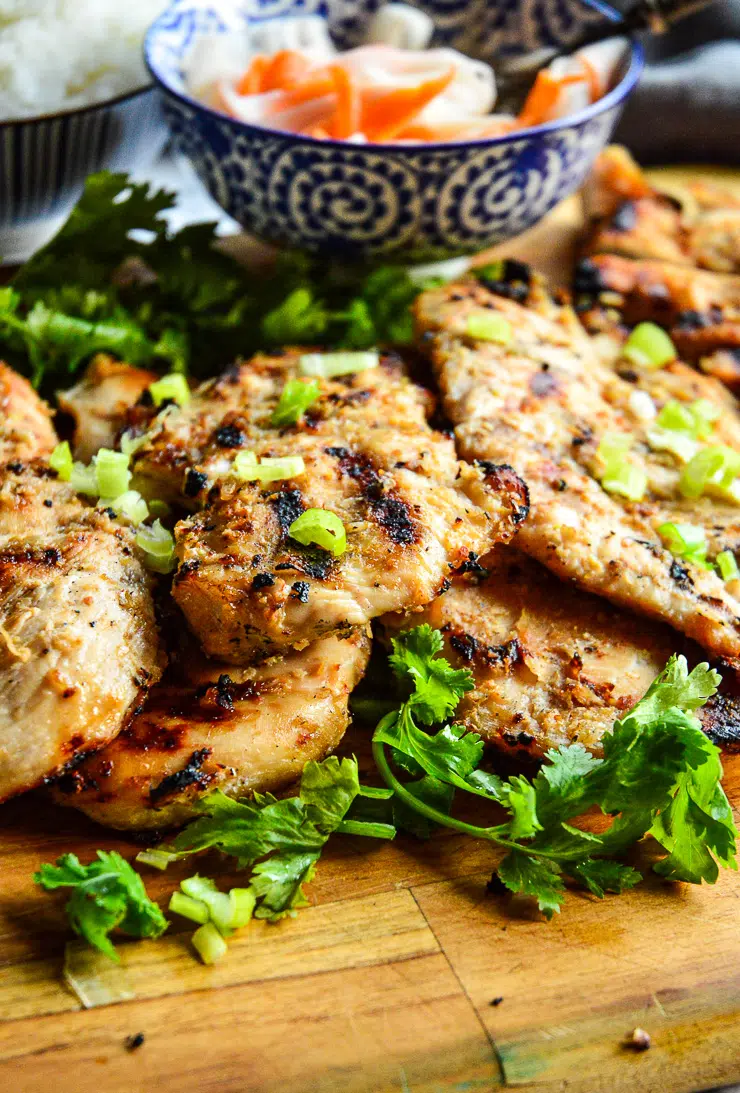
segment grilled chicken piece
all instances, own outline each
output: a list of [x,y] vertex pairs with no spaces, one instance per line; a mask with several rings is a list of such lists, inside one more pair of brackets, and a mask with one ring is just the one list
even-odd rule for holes
[[338,745],[348,724],[348,697],[364,672],[370,649],[369,632],[359,629],[319,640],[306,649],[256,667],[239,668],[207,660],[195,649],[182,647],[163,680],[113,743],[60,779],[54,793],[56,801],[79,809],[95,820],[112,827],[134,829],[161,828],[184,822],[195,814],[199,797],[216,787],[234,797],[257,791],[278,791],[299,777],[307,761],[322,759]]
[[22,461],[50,453],[57,441],[48,407],[38,396],[26,380],[0,361],[0,465],[14,460]]
[[[740,449],[737,411],[729,396],[712,381],[676,363],[666,374],[631,372],[631,383],[600,362],[570,309],[562,309],[558,322],[470,282],[424,293],[416,304],[421,346],[430,353],[441,388],[446,412],[454,424],[458,447],[463,457],[499,463],[506,460],[528,485],[532,510],[518,533],[517,544],[562,578],[624,606],[671,624],[717,657],[740,657],[740,591],[734,583],[725,584],[717,574],[676,559],[663,546],[655,528],[670,520],[704,526],[712,560],[721,549],[735,550],[740,539],[740,507],[704,497],[692,502],[681,497],[677,487],[680,468],[669,453],[652,451],[647,443],[647,425],[634,409],[634,388],[692,399],[698,387],[680,394],[689,377],[716,400],[721,414],[712,438]],[[648,490],[642,502],[631,502],[600,487],[604,466],[596,448],[606,432],[628,434],[633,440],[632,460],[648,474]],[[466,333],[469,313],[488,308],[510,320],[512,344],[473,341]]]
[[155,373],[117,361],[105,354],[97,354],[89,365],[82,380],[69,389],[56,393],[59,408],[70,415],[74,422],[73,450],[75,458],[87,463],[102,447],[115,448],[121,431],[126,424],[128,411],[157,377]]
[[740,275],[720,274],[663,261],[639,260],[609,254],[599,254],[584,259],[577,265],[574,281],[575,306],[586,329],[593,334],[608,332],[622,341],[632,325],[645,320],[655,322],[666,328],[683,359],[696,362],[718,350],[740,348]]
[[584,252],[591,255],[608,253],[633,258],[663,261],[725,273],[740,273],[740,198],[721,187],[699,180],[671,185],[669,193],[663,193],[652,185],[625,149],[616,146],[606,149],[598,158],[591,176],[584,188],[584,206],[591,225]]
[[128,709],[161,674],[160,654],[149,580],[134,551],[132,532],[112,522],[105,514],[84,506],[66,485],[55,480],[42,466],[24,467],[14,463],[3,470],[0,491],[0,801],[35,786],[81,755],[110,741],[119,732]]
[[[579,741],[594,754],[601,754],[603,734],[640,699],[672,654],[685,643],[673,630],[617,609],[601,598],[584,593],[572,584],[563,584],[537,562],[512,547],[497,547],[480,562],[489,574],[477,583],[456,579],[449,591],[418,613],[383,617],[387,634],[426,622],[443,631],[446,657],[457,667],[468,667],[473,673],[476,688],[461,699],[455,718],[496,747],[515,756],[540,759],[548,749]],[[702,711],[709,731],[719,744],[740,743],[740,708],[736,699],[718,697]],[[695,646],[688,651],[694,662],[701,659]]]
[[[380,366],[332,382],[320,381],[321,395],[299,425],[278,429],[269,423],[285,381],[297,376],[298,351],[279,357],[259,357],[201,388],[183,412],[161,416],[149,442],[137,452],[136,475],[148,494],[200,501],[204,509],[175,527],[178,566],[172,593],[207,654],[236,664],[304,645],[325,634],[363,625],[380,613],[429,602],[455,570],[510,536],[526,513],[526,490],[514,475],[458,463],[451,439],[433,431],[426,422],[431,396],[405,378],[400,361],[387,356]],[[302,546],[288,535],[291,524],[307,508],[323,508],[339,515],[347,531],[347,551],[338,559],[320,548]],[[306,470],[300,477],[266,486],[241,482],[228,472],[240,447],[264,456],[302,456]]]

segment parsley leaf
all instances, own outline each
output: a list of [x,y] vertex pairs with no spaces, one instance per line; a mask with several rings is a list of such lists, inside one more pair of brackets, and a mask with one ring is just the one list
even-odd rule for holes
[[279,800],[269,794],[255,796],[253,801],[235,801],[217,790],[203,798],[198,807],[203,814],[161,849],[179,857],[214,848],[236,858],[240,868],[252,868],[251,886],[258,900],[255,916],[274,920],[293,913],[306,902],[302,887],[311,877],[324,846],[333,832],[345,830],[351,833],[390,838],[396,833],[389,824],[346,822],[345,818],[356,798],[366,793],[378,797],[378,791],[366,791],[359,785],[357,760],[332,756],[320,763],[310,761],[304,768],[298,796]]
[[55,864],[43,864],[33,880],[47,891],[62,888],[72,888],[72,894],[66,906],[67,915],[74,931],[90,944],[114,960],[119,960],[109,936],[115,928],[134,937],[158,937],[167,929],[168,923],[157,904],[148,898],[142,879],[136,871],[118,853],[97,850],[98,860],[83,866],[75,854],[63,854]]

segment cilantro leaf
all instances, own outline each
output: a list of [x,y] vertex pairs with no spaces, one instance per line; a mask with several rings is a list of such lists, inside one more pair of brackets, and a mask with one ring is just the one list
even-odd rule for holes
[[606,859],[590,858],[571,866],[571,876],[580,881],[595,895],[603,899],[607,891],[619,893],[638,884],[642,879],[642,875],[636,870],[617,861]]
[[500,863],[497,870],[498,878],[514,893],[536,897],[538,908],[550,919],[554,913],[559,912],[564,900],[564,886],[559,868],[555,863],[543,858],[532,857],[519,850],[512,850]]
[[412,716],[412,704],[411,700],[403,706],[398,714],[392,712],[380,722],[374,733],[374,741],[389,745],[415,762],[420,770],[433,777],[464,789],[475,791],[467,779],[480,761],[483,751],[483,741],[476,733],[469,733],[461,725],[445,726],[432,736],[417,726]]
[[[333,832],[341,831],[352,804],[362,793],[356,760],[332,756],[320,763],[307,762],[302,775],[299,796],[279,800],[269,794],[255,795],[254,800],[233,800],[217,790],[205,796],[199,804],[202,815],[160,849],[181,857],[213,848],[236,858],[240,868],[252,868],[251,885],[259,901],[255,916],[275,920],[306,904],[302,886],[312,875],[324,846]],[[390,826],[360,823],[347,827],[352,833],[389,838],[395,833]]]
[[34,877],[34,881],[48,891],[60,888],[72,888],[72,894],[66,906],[67,915],[74,931],[89,943],[114,960],[119,959],[109,936],[115,928],[134,937],[158,937],[167,929],[168,923],[157,904],[148,898],[142,879],[136,871],[117,853],[97,850],[98,860],[83,866],[75,854],[63,854],[54,865],[44,863]]
[[467,669],[454,670],[447,660],[436,655],[443,649],[443,640],[440,633],[427,624],[403,633],[392,641],[393,653],[388,660],[398,678],[407,678],[413,685],[414,689],[409,701],[415,715],[423,724],[430,725],[443,720],[453,712],[462,696],[474,688],[472,673]]

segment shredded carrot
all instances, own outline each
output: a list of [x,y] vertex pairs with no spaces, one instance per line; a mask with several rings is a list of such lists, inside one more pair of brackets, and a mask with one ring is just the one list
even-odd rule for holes
[[299,105],[312,99],[319,98],[331,93],[336,89],[333,77],[327,68],[321,68],[308,73],[305,78],[295,86],[286,91],[286,97],[285,104],[292,106]]
[[312,66],[310,61],[302,54],[296,51],[286,49],[278,52],[270,59],[261,79],[260,91],[265,92],[276,90],[290,91],[293,87],[304,79]]
[[236,85],[236,90],[238,94],[243,96],[260,93],[261,89],[262,81],[264,74],[270,63],[270,59],[266,56],[262,55],[256,55],[251,62],[249,67]]
[[359,130],[361,105],[360,94],[351,73],[345,68],[339,65],[332,65],[330,68],[336,93],[336,108],[331,125],[331,134],[334,139],[346,139]]
[[409,126],[429,102],[446,89],[455,77],[455,70],[452,66],[448,71],[439,76],[423,82],[415,86],[376,93],[371,96],[364,96],[360,127],[370,141],[387,141],[395,139],[399,133]]
[[547,69],[539,70],[534,84],[517,119],[518,125],[523,128],[541,124],[552,119],[552,115],[561,91],[564,87],[583,81],[585,77],[579,74],[560,77],[555,77]]
[[598,101],[601,97],[603,93],[601,77],[594,64],[585,55],[579,54],[578,59],[584,69],[589,88],[589,95],[591,103]]

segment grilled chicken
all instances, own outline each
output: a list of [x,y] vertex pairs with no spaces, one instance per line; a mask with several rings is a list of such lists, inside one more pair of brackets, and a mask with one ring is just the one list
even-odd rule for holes
[[[735,550],[740,540],[740,507],[705,497],[692,501],[684,499],[677,490],[680,467],[669,453],[652,451],[647,441],[647,424],[634,408],[634,389],[650,390],[658,403],[670,397],[695,398],[696,386],[682,390],[689,377],[716,401],[720,414],[712,439],[740,448],[737,410],[729,395],[714,382],[677,363],[665,374],[632,372],[628,381],[600,362],[570,309],[562,308],[557,320],[468,282],[425,293],[416,304],[420,343],[430,354],[461,454],[468,459],[509,463],[528,485],[532,510],[518,532],[517,545],[561,577],[614,602],[670,624],[716,656],[733,660],[740,655],[740,589],[697,565],[674,558],[662,545],[656,528],[669,520],[704,526],[711,559],[722,549]],[[626,434],[634,446],[630,458],[647,473],[648,489],[643,501],[631,502],[600,487],[605,468],[597,449],[606,432]],[[475,311],[499,314],[510,322],[512,341],[506,345],[472,340],[466,333],[468,316]]]
[[[427,622],[442,631],[445,639],[445,654],[456,667],[468,667],[473,673],[476,688],[461,699],[455,718],[496,747],[515,756],[540,759],[548,749],[579,741],[594,754],[601,754],[603,734],[639,700],[683,640],[672,629],[620,610],[601,598],[583,593],[575,585],[561,583],[542,566],[513,547],[498,547],[480,561],[488,575],[474,583],[467,579],[454,581],[449,591],[418,613],[383,617],[386,633]],[[721,695],[702,711],[709,733],[724,746],[740,743],[740,708],[736,700]],[[702,659],[694,646],[694,661]]]
[[28,382],[5,364],[0,361],[0,465],[13,461],[22,461],[51,452],[57,441],[48,407],[36,394]]
[[216,788],[236,797],[254,791],[277,791],[298,778],[306,762],[321,759],[338,745],[348,724],[348,696],[363,674],[370,648],[369,633],[358,628],[344,635],[323,638],[306,649],[252,668],[239,668],[208,660],[186,643],[173,658],[168,673],[113,743],[60,779],[55,790],[56,801],[79,809],[97,821],[118,828],[160,828],[183,822],[195,814],[197,801],[202,794]]
[[668,193],[661,192],[650,183],[625,149],[615,146],[602,152],[584,189],[584,208],[590,223],[585,249],[588,254],[616,254],[626,257],[670,262],[722,273],[740,273],[740,198],[721,187],[701,180],[672,185]]
[[[380,366],[333,381],[320,381],[321,395],[298,425],[276,429],[269,421],[285,382],[297,375],[299,353],[293,350],[280,357],[261,356],[202,387],[183,411],[160,415],[149,440],[137,453],[135,474],[147,493],[200,505],[200,510],[175,528],[178,567],[172,593],[207,654],[234,663],[244,663],[366,623],[379,614],[429,602],[458,568],[512,535],[526,512],[526,490],[513,474],[458,463],[452,440],[428,427],[429,395],[406,379],[399,361],[387,356]],[[309,507],[327,509],[340,517],[347,531],[347,551],[337,559],[321,548],[303,546],[288,535],[292,522]],[[268,486],[241,482],[229,471],[238,450],[252,450],[260,457],[302,456],[306,473]]]
[[132,532],[112,522],[107,515],[84,506],[67,486],[49,477],[46,469],[14,465],[3,470],[0,491],[0,801],[30,788],[58,772],[78,756],[111,741],[119,731],[129,708],[161,674],[160,654],[149,580],[134,552]]
[[740,197],[701,179],[672,185],[668,194],[656,190],[624,149],[614,146],[602,153],[584,190],[585,211],[590,223],[582,261],[577,265],[574,280],[575,305],[585,326],[592,333],[606,334],[621,343],[632,325],[647,319],[667,328],[681,356],[737,389],[740,388]]
[[115,360],[105,354],[98,354],[89,365],[82,380],[68,390],[57,393],[57,401],[61,410],[70,415],[74,423],[73,447],[75,458],[87,463],[102,447],[115,448],[121,431],[127,422],[127,412],[157,377],[155,373]]

